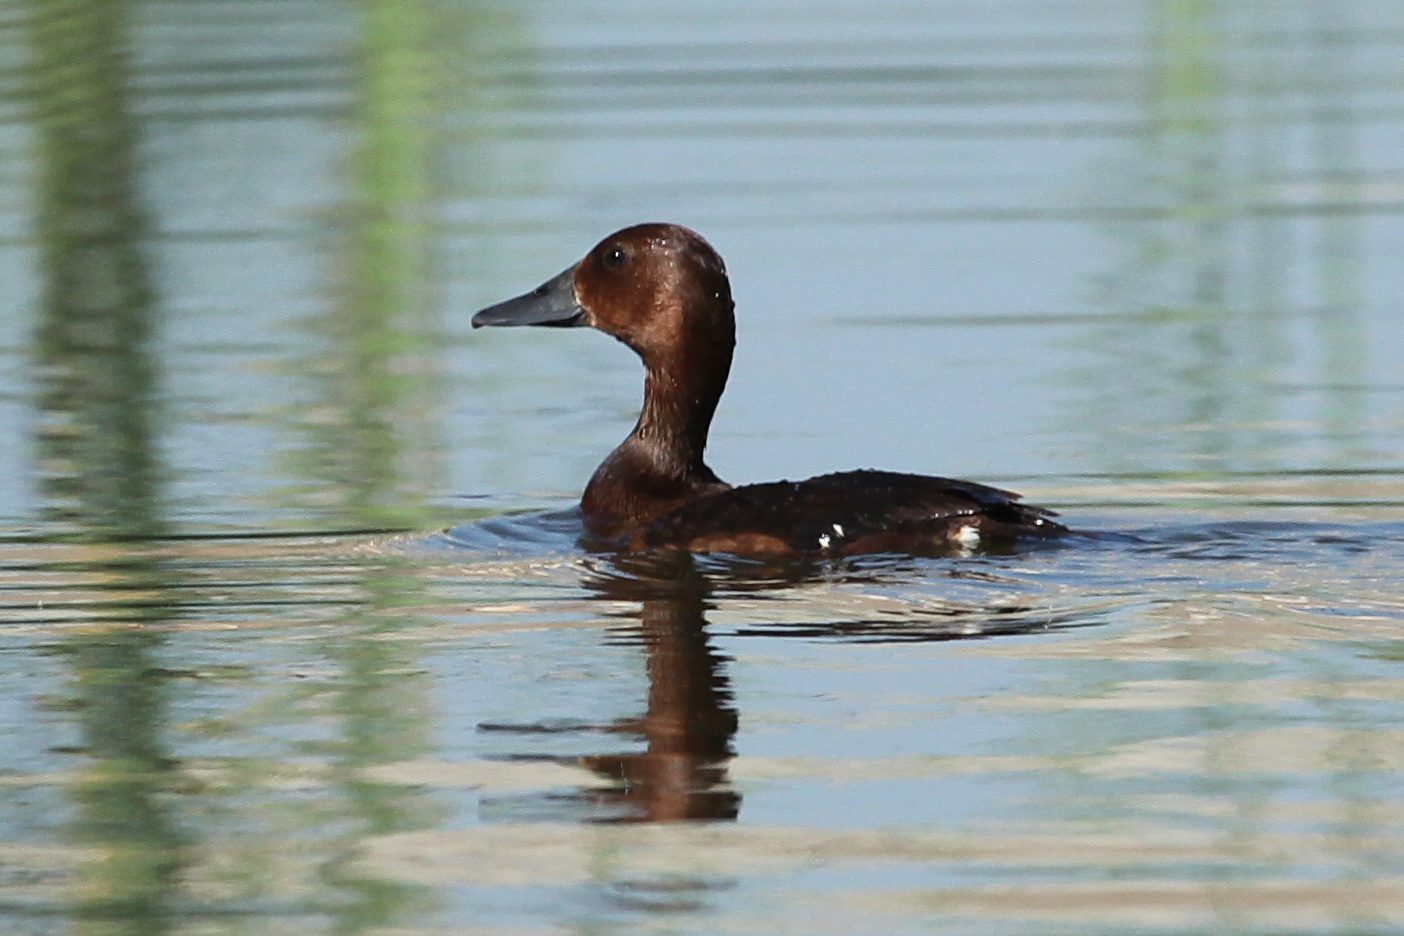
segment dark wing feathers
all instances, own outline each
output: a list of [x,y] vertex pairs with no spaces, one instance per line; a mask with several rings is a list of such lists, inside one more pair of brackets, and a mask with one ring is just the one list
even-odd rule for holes
[[791,550],[801,553],[842,552],[842,546],[869,537],[906,534],[913,538],[946,539],[967,523],[976,525],[984,534],[1008,540],[1024,536],[1048,537],[1067,532],[1064,527],[1048,519],[1054,512],[1018,502],[1018,494],[975,483],[934,477],[863,469],[826,475],[799,482],[780,481],[735,488],[694,500],[654,520],[642,533],[643,546],[669,546],[745,531],[785,542]]

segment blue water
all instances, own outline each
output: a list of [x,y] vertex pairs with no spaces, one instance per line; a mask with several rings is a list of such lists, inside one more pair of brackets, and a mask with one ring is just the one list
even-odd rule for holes
[[[0,4],[0,714],[0,931],[33,934],[417,933],[1388,934],[1404,927],[1401,744],[1404,500],[1400,53],[1404,8],[1384,0],[779,3],[316,2]],[[471,312],[553,276],[614,228],[648,219],[694,226],[725,256],[737,302],[739,349],[707,457],[736,484],[869,466],[994,482],[1058,509],[1081,536],[1004,555],[866,557],[808,564],[583,550],[575,505],[585,480],[636,419],[642,370],[627,348],[586,330],[471,330]]]

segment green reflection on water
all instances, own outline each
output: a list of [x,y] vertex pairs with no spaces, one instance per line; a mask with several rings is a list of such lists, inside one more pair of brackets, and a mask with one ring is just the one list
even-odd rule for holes
[[52,530],[79,540],[110,543],[84,570],[102,596],[94,629],[66,642],[84,763],[77,769],[71,836],[97,850],[77,870],[79,932],[147,934],[164,932],[187,844],[175,826],[168,798],[176,778],[164,735],[168,714],[168,680],[159,662],[164,640],[152,626],[172,617],[164,594],[173,583],[172,572],[143,545],[165,530],[156,426],[159,369],[151,350],[154,300],[142,244],[149,228],[140,203],[130,85],[127,5],[103,0],[34,3],[30,10],[31,76],[39,153],[39,218],[44,294],[35,352],[41,381],[37,449],[41,454],[41,485]]
[[[292,892],[295,907],[327,915],[339,933],[391,925],[425,905],[424,889],[360,877],[345,869],[364,836],[426,827],[439,819],[434,805],[411,788],[366,780],[363,767],[418,758],[430,749],[429,686],[415,646],[394,636],[419,624],[422,582],[391,559],[353,563],[350,608],[335,624],[336,637],[309,649],[325,666],[323,678],[276,686],[244,710],[193,725],[215,725],[222,743],[251,742],[269,724],[314,725],[323,741],[298,743],[277,757],[310,758],[325,769],[326,784],[312,806],[239,815],[240,805],[271,761],[236,754],[211,759],[235,784],[208,787],[187,772],[176,692],[172,630],[185,608],[207,600],[174,559],[161,461],[162,360],[154,351],[159,305],[144,250],[152,230],[143,208],[132,58],[133,6],[120,0],[33,0],[29,12],[44,293],[34,353],[40,381],[36,419],[47,533],[88,544],[66,571],[82,594],[71,606],[92,624],[63,643],[78,734],[67,836],[86,847],[64,902],[50,911],[80,921],[80,932],[146,935],[180,928],[195,914],[239,912],[239,905],[219,906],[221,893],[248,899]],[[438,337],[429,290],[429,101],[437,4],[376,0],[361,7],[360,146],[351,164],[355,197],[329,251],[333,301],[313,329],[326,343],[305,369],[324,401],[303,421],[311,440],[302,469],[332,523],[377,527],[426,525],[425,494],[440,488],[435,459]],[[279,880],[281,842],[310,833],[317,839],[311,890]],[[229,843],[227,823],[259,827],[257,844]]]
[[[327,340],[328,356],[318,378],[328,419],[310,425],[309,473],[339,495],[333,507],[338,519],[369,527],[421,526],[429,522],[423,498],[440,484],[436,451],[437,363],[432,356],[437,335],[428,288],[430,187],[429,95],[434,65],[429,48],[432,8],[428,3],[375,0],[362,4],[358,128],[362,140],[353,160],[350,222],[332,256],[336,281],[331,309],[312,324]],[[357,597],[362,607],[345,621],[346,634],[325,650],[335,678],[322,688],[342,728],[327,749],[307,752],[328,760],[335,789],[333,810],[352,822],[331,848],[321,871],[322,880],[350,900],[340,911],[338,930],[349,932],[390,925],[430,899],[424,888],[367,879],[346,870],[362,836],[428,827],[436,818],[426,802],[405,789],[359,779],[360,767],[414,758],[430,749],[425,719],[431,708],[415,645],[385,639],[420,622],[409,612],[421,587],[413,576],[396,574],[392,566],[364,564]]]
[[[1329,467],[1350,467],[1369,455],[1356,441],[1352,430],[1362,422],[1366,412],[1359,391],[1363,381],[1366,346],[1358,312],[1362,302],[1360,258],[1364,249],[1359,218],[1350,212],[1329,212],[1316,220],[1320,228],[1317,260],[1320,296],[1313,324],[1322,349],[1326,393],[1321,420],[1332,444],[1327,451]],[[1310,30],[1313,37],[1312,82],[1313,153],[1324,202],[1339,204],[1353,201],[1360,183],[1347,76],[1355,33],[1343,4],[1334,0],[1322,0],[1315,7]]]
[[429,498],[444,492],[446,481],[442,416],[449,408],[442,353],[447,344],[434,284],[443,280],[435,265],[435,207],[445,199],[444,186],[477,188],[475,180],[453,179],[445,183],[439,170],[441,135],[434,126],[448,111],[474,125],[473,116],[489,104],[473,94],[474,58],[505,46],[522,22],[484,3],[372,2],[361,4],[356,102],[350,125],[357,141],[346,162],[346,201],[328,216],[325,252],[326,307],[302,324],[313,340],[303,343],[309,355],[295,366],[311,384],[314,405],[291,416],[306,441],[296,453],[289,474],[301,478],[293,496],[335,525],[382,529],[423,528],[441,520],[429,511]]
[[301,820],[315,830],[324,852],[318,876],[336,897],[337,932],[359,932],[400,922],[411,912],[425,910],[434,903],[431,889],[368,878],[347,867],[357,859],[363,837],[435,827],[445,811],[417,790],[364,778],[363,768],[418,759],[433,750],[431,714],[435,710],[421,642],[395,639],[427,622],[412,610],[422,586],[409,569],[398,574],[393,560],[362,564],[357,599],[361,606],[339,623],[340,636],[326,644],[323,653],[332,675],[295,691],[317,697],[337,726],[335,738],[325,742],[304,742],[294,756],[311,757],[327,765],[328,788],[325,814],[318,809]]
[[[360,5],[357,99],[352,125],[360,140],[348,164],[349,200],[334,218],[327,257],[328,308],[306,323],[315,356],[303,362],[302,371],[314,384],[312,412],[294,415],[308,442],[295,456],[292,472],[303,477],[314,508],[333,524],[379,529],[432,526],[428,497],[444,486],[439,452],[442,385],[436,353],[443,344],[430,290],[432,187],[432,92],[439,69],[432,43],[440,6],[420,0],[371,0]],[[434,903],[429,889],[370,878],[351,869],[363,837],[432,827],[440,817],[433,803],[415,790],[364,778],[364,767],[417,759],[431,750],[431,685],[419,660],[422,645],[394,637],[425,623],[415,612],[424,583],[392,560],[356,562],[355,608],[337,622],[338,636],[318,648],[328,676],[279,691],[245,719],[247,729],[307,717],[295,703],[306,700],[331,717],[336,727],[330,740],[301,743],[296,754],[326,765],[329,788],[317,809],[291,812],[286,822],[320,839],[317,880],[335,906],[333,931],[354,932],[394,925]]]
[[[1204,0],[1160,0],[1151,3],[1141,107],[1145,117],[1130,163],[1114,171],[1126,181],[1128,203],[1145,203],[1152,217],[1110,230],[1115,259],[1103,284],[1109,324],[1091,332],[1095,364],[1076,378],[1091,389],[1090,425],[1101,438],[1090,446],[1111,471],[1268,471],[1284,469],[1285,432],[1309,432],[1320,440],[1327,464],[1357,468],[1372,455],[1360,443],[1365,408],[1360,219],[1349,207],[1360,191],[1351,100],[1351,50],[1359,36],[1339,2],[1320,0],[1285,11],[1268,5],[1226,4]],[[1306,343],[1292,341],[1295,321],[1311,323]],[[1303,399],[1317,405],[1303,418]]]
[[128,52],[121,38],[127,22],[123,3],[74,1],[35,3],[31,17],[35,114],[38,126],[39,218],[44,294],[36,348],[41,378],[39,444],[46,513],[55,528],[88,536],[148,537],[161,531],[155,427],[157,363],[151,358],[152,296],[142,242],[149,228],[139,202],[134,146],[137,133],[130,113]]
[[428,179],[431,149],[429,93],[435,68],[429,49],[433,6],[423,2],[368,2],[361,7],[358,96],[354,124],[360,144],[350,160],[350,200],[334,220],[335,234],[328,253],[329,297],[326,309],[306,324],[319,340],[306,344],[314,356],[299,368],[314,380],[316,402],[308,413],[294,414],[309,440],[291,467],[307,479],[307,490],[321,512],[334,522],[373,528],[411,527],[425,524],[424,496],[440,486],[436,417],[439,392],[435,351],[441,343],[429,292],[431,190]]

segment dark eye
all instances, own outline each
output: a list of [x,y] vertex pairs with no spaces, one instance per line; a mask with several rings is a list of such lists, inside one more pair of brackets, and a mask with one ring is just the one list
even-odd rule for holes
[[628,261],[628,254],[620,245],[612,245],[603,253],[602,262],[605,268],[612,270],[616,270],[622,267]]

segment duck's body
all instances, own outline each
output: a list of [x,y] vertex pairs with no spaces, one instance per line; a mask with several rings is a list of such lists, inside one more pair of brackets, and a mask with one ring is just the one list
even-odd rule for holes
[[750,485],[696,498],[659,516],[629,536],[630,548],[678,547],[695,552],[724,552],[744,555],[775,554],[834,556],[896,551],[905,552],[955,547],[968,550],[981,544],[1006,543],[1025,535],[1047,537],[1063,531],[1046,510],[1018,503],[1016,494],[979,484],[935,477],[870,470],[857,470],[820,476],[799,482],[783,481]]
[[708,432],[731,366],[735,327],[729,284],[722,260],[700,235],[674,224],[644,224],[622,230],[602,241],[580,262],[530,293],[478,312],[472,325],[590,325],[619,339],[638,353],[647,367],[644,407],[634,430],[601,464],[586,487],[580,507],[590,536],[631,549],[669,548],[748,555],[845,555],[893,551],[922,552],[1011,542],[1022,537],[1050,538],[1067,533],[1050,511],[1019,503],[1017,494],[978,484],[935,477],[866,470],[837,473],[798,482],[784,481],[733,488],[720,480],[702,460]]

